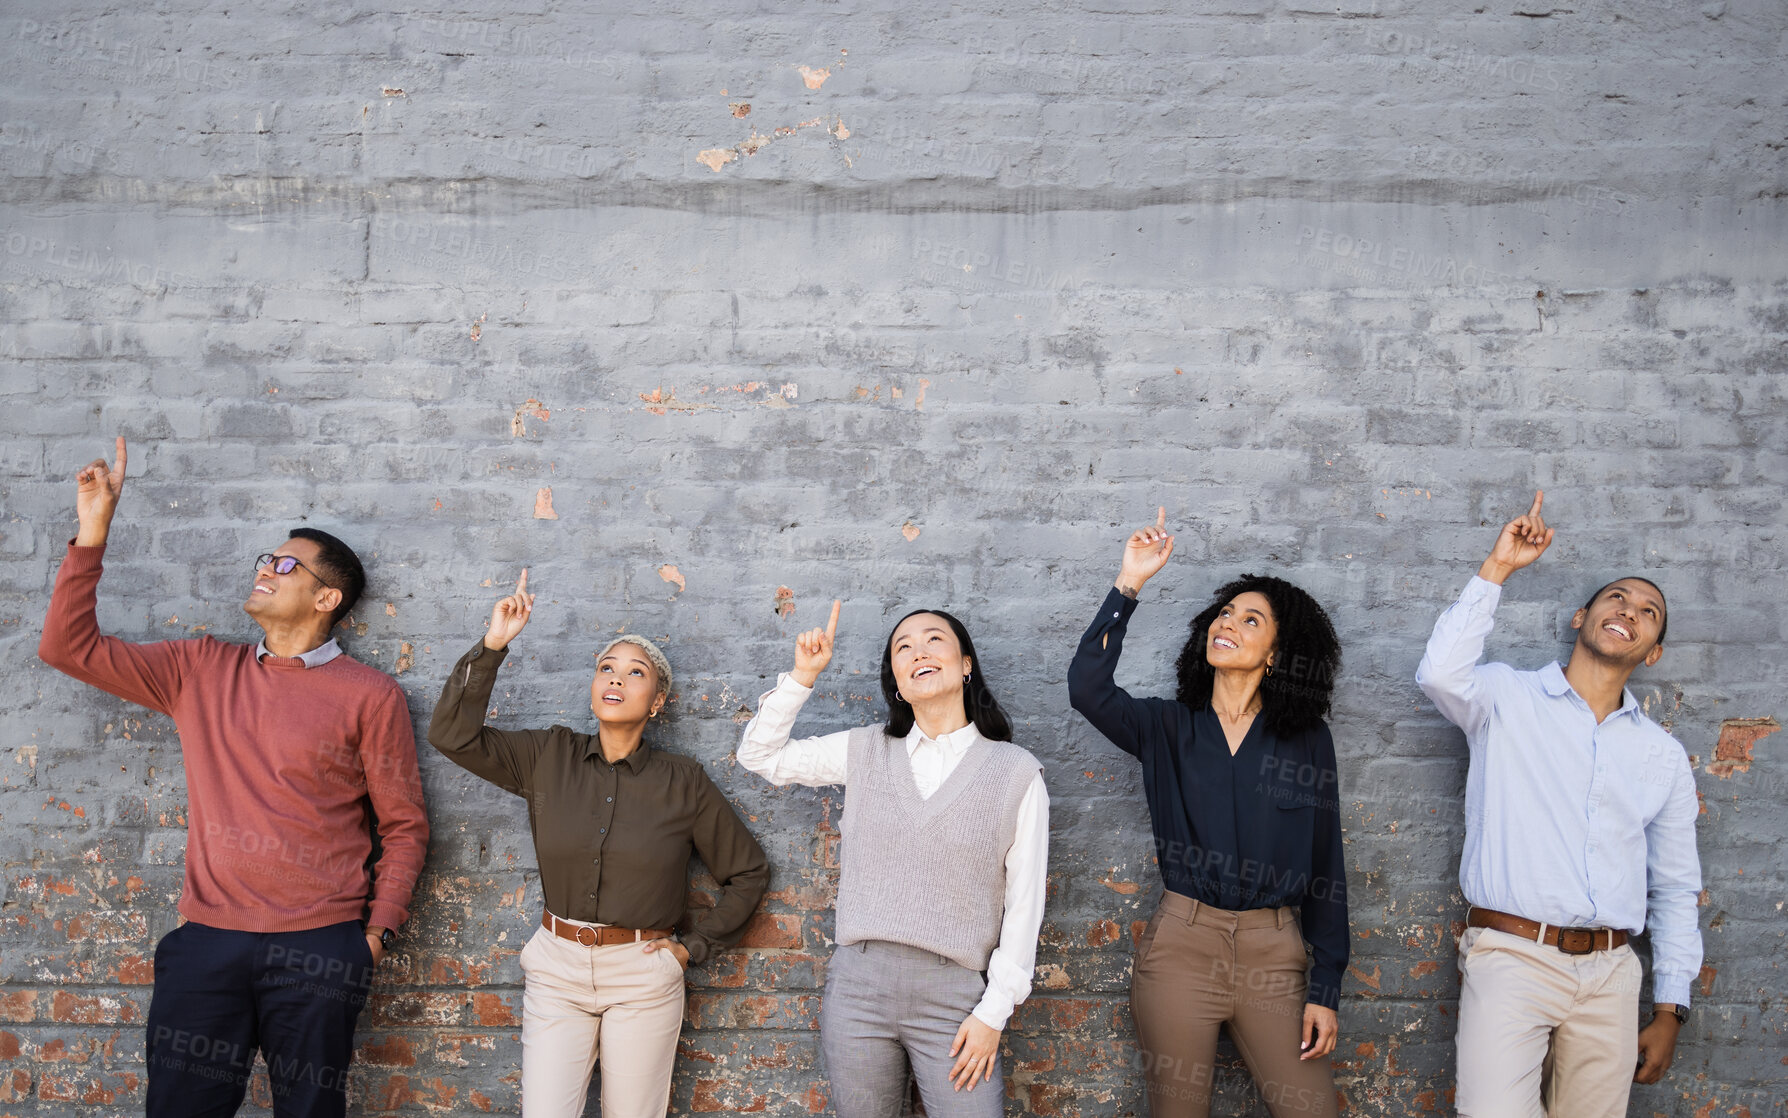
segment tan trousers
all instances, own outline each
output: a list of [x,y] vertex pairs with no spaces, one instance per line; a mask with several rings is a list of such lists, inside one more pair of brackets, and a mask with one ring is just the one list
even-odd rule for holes
[[1337,1104],[1329,1058],[1299,1060],[1307,980],[1307,953],[1294,912],[1288,908],[1235,911],[1219,909],[1169,891],[1137,944],[1131,987],[1132,1009],[1143,1057],[1151,1118],[1206,1118],[1209,1112],[1219,1026],[1225,1024],[1274,1118],[1332,1118]]
[[1465,1118],[1623,1118],[1637,1061],[1638,1001],[1642,966],[1630,946],[1576,956],[1494,929],[1468,928],[1459,941],[1459,968],[1463,977],[1457,1034],[1457,1113]]
[[525,1118],[578,1118],[583,1115],[592,1072],[600,1058],[601,1110],[604,1118],[663,1118],[668,1108],[671,1081],[684,1012],[685,981],[682,967],[671,950],[645,951],[641,942],[589,948],[538,927],[519,957],[524,979],[522,1039],[522,1112]]

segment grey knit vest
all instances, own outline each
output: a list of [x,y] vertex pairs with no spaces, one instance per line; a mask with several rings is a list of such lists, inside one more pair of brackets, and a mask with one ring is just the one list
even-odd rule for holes
[[918,794],[904,740],[886,736],[880,726],[853,729],[848,743],[845,803],[840,822],[842,871],[836,904],[836,941],[842,945],[869,940],[888,941],[932,951],[977,972],[984,970],[1000,935],[1006,887],[1005,859],[1014,839],[1019,808],[1039,764],[1025,749],[1008,742],[977,741],[928,800]]

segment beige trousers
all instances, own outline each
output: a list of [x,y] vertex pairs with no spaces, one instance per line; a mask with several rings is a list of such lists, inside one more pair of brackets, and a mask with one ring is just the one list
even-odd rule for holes
[[1459,967],[1463,978],[1457,1035],[1457,1114],[1465,1118],[1623,1118],[1637,1062],[1638,1004],[1642,967],[1630,946],[1576,956],[1494,929],[1468,928],[1459,941]]
[[642,942],[589,948],[538,927],[519,957],[524,979],[522,1039],[522,1112],[525,1118],[577,1118],[583,1114],[592,1072],[600,1059],[601,1111],[605,1118],[663,1118],[668,1108],[670,1087],[684,1011],[685,984],[682,966],[670,950],[645,951]]
[[1137,946],[1131,985],[1132,1012],[1143,1057],[1150,1118],[1207,1118],[1210,1112],[1219,1026],[1226,1026],[1273,1118],[1332,1118],[1338,1108],[1329,1057],[1300,1061],[1302,1024],[1307,988],[1307,955],[1297,919],[1289,908],[1225,911],[1167,891]]

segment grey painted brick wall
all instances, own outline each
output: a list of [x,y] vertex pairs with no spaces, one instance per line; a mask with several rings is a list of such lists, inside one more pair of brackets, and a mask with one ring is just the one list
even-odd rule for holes
[[[1350,1114],[1449,1112],[1464,748],[1410,681],[1424,635],[1506,519],[1543,486],[1558,543],[1511,587],[1491,654],[1534,666],[1564,650],[1569,605],[1615,572],[1642,570],[1671,594],[1673,644],[1635,691],[1692,755],[1701,790],[1707,968],[1668,1080],[1633,1093],[1632,1115],[1784,1114],[1784,916],[1783,487],[1787,484],[1784,7],[1759,0],[1498,0],[1488,5],[1390,0],[827,5],[455,6],[117,6],[20,0],[0,16],[0,588],[0,1115],[123,1114],[140,1107],[152,944],[174,922],[185,818],[180,752],[168,721],[74,684],[35,660],[40,620],[72,521],[72,471],[128,434],[133,470],[102,585],[101,622],[126,638],[255,635],[238,608],[253,556],[301,522],[340,532],[368,556],[373,582],[346,646],[399,676],[419,722],[497,593],[527,564],[541,605],[499,685],[499,723],[583,722],[591,651],[624,627],[663,639],[682,676],[664,741],[702,759],[763,837],[778,876],[751,937],[694,979],[676,1111],[828,1112],[814,1029],[831,919],[838,796],[768,787],[730,761],[740,722],[833,595],[845,599],[840,656],[803,723],[818,732],[874,718],[877,642],[909,604],[944,603],[972,621],[988,675],[1048,771],[1054,856],[1036,992],[1006,1034],[1012,1112],[1124,1116],[1142,1111],[1126,993],[1131,940],[1159,888],[1135,766],[1068,712],[1063,671],[1077,635],[1114,571],[1121,535],[1164,503],[1181,548],[1138,616],[1123,681],[1162,693],[1185,622],[1225,575],[1284,572],[1328,605],[1348,648],[1336,713],[1356,935],[1336,1063]],[[423,749],[435,840],[413,922],[364,1019],[355,1113],[516,1111],[520,948],[540,899],[521,807]],[[1220,1114],[1265,1114],[1232,1053],[1220,1071]]]

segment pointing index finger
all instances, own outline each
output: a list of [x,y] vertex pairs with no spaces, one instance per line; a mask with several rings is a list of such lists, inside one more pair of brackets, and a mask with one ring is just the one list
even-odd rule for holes
[[516,585],[516,593],[521,594],[525,593],[528,576],[528,568],[524,567]]
[[841,599],[835,599],[830,614],[826,628],[825,635],[828,641],[834,638],[841,607]]
[[1540,514],[1543,497],[1543,490],[1536,490],[1535,498],[1529,511],[1528,515],[1537,516]]
[[1158,515],[1156,528],[1160,529],[1164,529],[1165,525],[1165,515],[1164,506],[1158,506]]
[[116,439],[116,467],[118,475],[122,478],[126,470],[127,452],[125,438],[120,434]]

